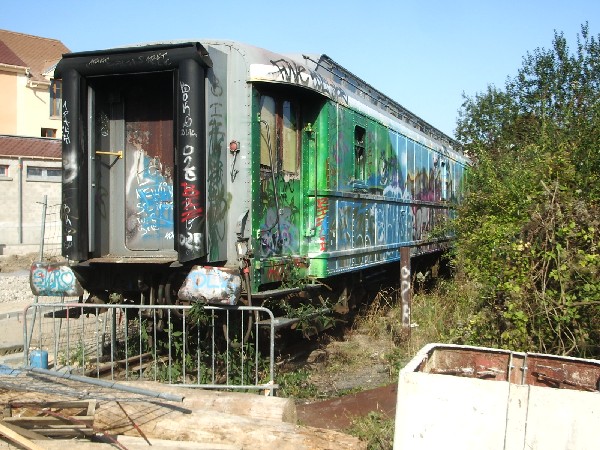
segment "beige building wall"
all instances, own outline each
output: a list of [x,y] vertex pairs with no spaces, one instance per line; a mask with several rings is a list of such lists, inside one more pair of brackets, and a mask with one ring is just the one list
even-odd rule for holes
[[0,108],[0,134],[16,134],[17,126],[17,91],[18,78],[17,73],[0,70],[0,95],[2,104]]
[[[50,168],[60,169],[62,161],[52,159],[12,158],[0,157],[0,165],[8,165],[8,176],[0,177],[0,192],[2,196],[2,206],[0,210],[0,244],[8,245],[31,244],[39,244],[41,239],[42,205],[46,194],[48,207],[47,212],[46,237],[47,241],[52,234],[56,234],[54,241],[60,242],[59,205],[61,201],[61,186],[60,177],[49,178],[45,169]],[[41,175],[32,174],[32,172],[41,173]]]
[[0,115],[0,134],[22,136],[43,137],[41,131],[43,127],[56,130],[55,138],[61,138],[61,116],[50,117],[50,79],[46,82],[31,82],[24,69],[20,70],[0,67],[0,96],[1,100]]
[[18,115],[18,119],[17,135],[43,137],[41,133],[41,128],[50,128],[56,130],[56,137],[61,138],[61,123],[60,116],[54,117],[50,117],[50,83],[32,83],[26,80],[24,84],[19,86],[18,91],[18,103],[17,107]]

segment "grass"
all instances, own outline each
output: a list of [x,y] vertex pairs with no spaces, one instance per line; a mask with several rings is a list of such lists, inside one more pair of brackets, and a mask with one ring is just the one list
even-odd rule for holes
[[370,412],[367,416],[358,418],[353,421],[347,432],[352,435],[358,437],[361,441],[366,442],[368,450],[388,450],[392,448],[394,435],[394,420],[378,412]]
[[314,399],[318,394],[318,390],[316,386],[310,382],[310,372],[305,368],[300,368],[300,369],[293,371],[281,373],[278,377],[279,388],[277,395],[281,397],[300,399]]

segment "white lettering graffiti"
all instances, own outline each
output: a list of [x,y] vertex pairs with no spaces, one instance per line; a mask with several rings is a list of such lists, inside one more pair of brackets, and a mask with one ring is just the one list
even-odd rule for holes
[[181,102],[182,112],[184,116],[182,121],[181,136],[197,136],[196,131],[192,128],[193,122],[191,115],[191,108],[189,104],[189,98],[191,87],[186,83],[180,81],[181,97]]
[[162,52],[164,53],[159,53],[152,55],[146,57],[146,62],[149,63],[157,63],[165,60],[167,55],[167,52]]
[[184,160],[184,176],[187,181],[196,181],[196,167],[192,163],[192,156],[191,156],[194,152],[194,147],[190,145],[186,145],[183,150]]
[[98,58],[94,58],[87,63],[87,66],[91,66],[101,64],[105,64],[109,62],[110,58],[111,57],[96,57]]
[[411,273],[409,267],[401,267],[401,289],[402,311],[402,322],[403,326],[410,326],[410,312],[409,295],[411,287],[410,278]]
[[179,237],[179,241],[180,245],[184,247],[189,251],[197,252],[202,250],[202,233],[194,233],[188,232],[186,233],[180,233]]
[[70,123],[68,117],[69,114],[67,102],[65,100],[63,103],[63,114],[62,112],[63,118],[62,126],[63,130],[63,142],[66,144],[70,144]]
[[85,65],[88,67],[103,65],[111,67],[128,66],[135,66],[144,64],[156,66],[168,66],[172,64],[168,56],[168,52],[165,51],[144,56],[144,55],[135,56],[131,55],[125,55],[120,59],[116,59],[106,56],[94,57]]

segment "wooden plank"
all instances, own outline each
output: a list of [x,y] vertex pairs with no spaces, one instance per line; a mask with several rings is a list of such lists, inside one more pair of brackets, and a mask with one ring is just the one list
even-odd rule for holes
[[44,427],[50,427],[48,426],[59,427],[63,426],[70,427],[93,427],[94,417],[86,416],[73,416],[73,420],[68,420],[68,417],[64,419],[55,417],[41,416],[35,416],[33,417],[13,417],[5,418],[4,421],[8,423],[12,423],[23,428]]
[[[95,415],[95,410],[97,402],[95,399],[93,399],[88,401],[88,405],[85,416],[91,416],[93,419],[94,413]],[[79,417],[78,420],[80,420]]]
[[141,449],[146,450],[149,448],[158,448],[162,450],[168,450],[170,449],[177,450],[243,450],[241,446],[214,442],[206,443],[195,441],[189,441],[157,439],[152,439],[150,444],[142,438],[133,436],[119,435],[117,437],[117,441],[129,450],[136,450]]
[[64,424],[70,424],[71,422],[65,419],[58,418],[49,416],[24,416],[22,417],[8,417],[3,419],[4,421],[16,424],[20,426],[29,425],[35,426],[33,425]]
[[38,428],[34,428],[35,431],[46,429],[57,430],[66,429],[64,430],[78,429],[82,429],[89,428],[84,424],[64,424],[56,425],[50,424],[46,424]]
[[42,428],[37,430],[35,431],[46,436],[61,437],[81,437],[83,436],[88,437],[94,435],[95,431],[89,428],[65,428],[61,429],[51,428]]
[[[184,388],[151,381],[129,381],[121,384],[142,388],[155,392],[161,392],[184,396],[182,406],[190,410],[203,410],[209,412],[220,412],[251,417],[255,420],[269,420],[281,422],[297,423],[296,406],[292,398],[273,397],[235,392],[229,392]],[[96,413],[99,414],[102,408]]]
[[[191,441],[205,443],[220,443],[239,448],[251,448],[255,450],[289,449],[302,450],[316,449],[327,450],[345,449],[350,450],[363,450],[367,447],[357,438],[332,430],[304,427],[288,422],[261,419],[246,411],[241,415],[218,412],[207,401],[190,408],[191,412],[181,412],[173,408],[161,407],[158,403],[142,402],[131,402],[118,405],[112,402],[103,402],[96,414],[95,429],[121,435],[140,436],[140,431],[151,442],[155,439]],[[260,396],[249,394],[240,394],[252,398],[266,398]],[[225,393],[212,393],[217,397]]]
[[49,440],[49,438],[32,430],[29,430],[10,423],[2,422],[4,426],[31,440]]
[[30,408],[41,409],[45,408],[60,409],[88,409],[91,402],[96,404],[96,400],[87,400],[83,401],[58,401],[36,402],[11,402],[10,405],[13,408]]
[[4,424],[0,422],[0,433],[13,442],[24,447],[29,450],[44,450],[44,448],[40,446],[9,428]]

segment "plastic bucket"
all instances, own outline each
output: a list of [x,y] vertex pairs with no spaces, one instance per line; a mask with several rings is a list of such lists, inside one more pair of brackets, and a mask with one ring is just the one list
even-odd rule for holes
[[48,369],[48,352],[44,350],[34,350],[30,352],[30,366],[38,368]]

